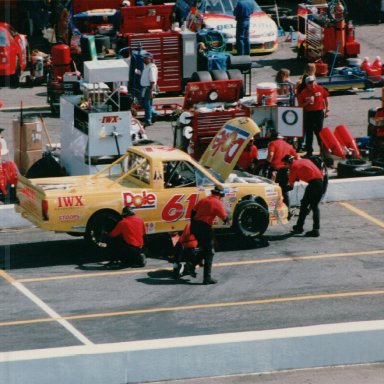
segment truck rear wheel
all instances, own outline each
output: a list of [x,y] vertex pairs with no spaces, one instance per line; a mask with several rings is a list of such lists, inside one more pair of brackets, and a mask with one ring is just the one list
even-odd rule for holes
[[261,236],[265,232],[268,227],[269,223],[269,214],[268,209],[261,204],[256,201],[248,200],[239,203],[235,210],[233,221],[233,227],[238,234],[245,238],[253,238]]
[[110,210],[104,210],[96,213],[90,218],[87,224],[86,231],[84,237],[86,242],[92,247],[96,249],[103,249],[107,248],[108,244],[107,239],[107,233],[111,232],[121,217],[117,212]]

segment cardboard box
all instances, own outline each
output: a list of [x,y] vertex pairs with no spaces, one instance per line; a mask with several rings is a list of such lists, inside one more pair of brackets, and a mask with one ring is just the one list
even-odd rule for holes
[[21,151],[15,149],[14,154],[14,160],[19,169],[20,173],[23,175],[25,175],[29,168],[36,162],[42,158],[42,150]]
[[42,122],[38,119],[26,119],[20,127],[20,121],[17,119],[13,119],[13,144],[15,150],[24,151],[42,150],[43,146],[42,137]]

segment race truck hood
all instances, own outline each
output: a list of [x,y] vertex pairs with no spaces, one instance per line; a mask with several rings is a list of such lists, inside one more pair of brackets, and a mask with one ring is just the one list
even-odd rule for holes
[[184,104],[183,109],[186,110],[190,109],[197,104],[204,102],[209,103],[213,101],[216,102],[226,102],[230,103],[237,102],[240,97],[240,93],[242,86],[242,79],[235,79],[231,80],[218,80],[206,82],[189,82],[186,87],[184,99]]
[[[277,36],[277,27],[275,22],[267,15],[263,12],[256,12],[251,15],[250,24],[250,38],[252,42],[255,39],[260,39],[273,36]],[[235,38],[236,34],[236,21],[233,16],[218,14],[204,14],[204,22],[207,28],[216,30],[224,34],[228,38]]]
[[200,160],[201,165],[207,168],[211,168],[218,173],[219,173],[223,180],[226,180],[234,168],[241,154],[247,145],[251,138],[260,132],[260,129],[256,123],[251,119],[247,117],[239,117],[230,120],[223,126],[210,143]]

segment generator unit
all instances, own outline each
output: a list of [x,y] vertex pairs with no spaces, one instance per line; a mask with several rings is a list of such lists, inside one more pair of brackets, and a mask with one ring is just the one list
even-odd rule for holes
[[200,159],[205,150],[213,138],[226,122],[232,118],[245,116],[249,117],[250,112],[239,105],[239,99],[242,86],[242,79],[235,79],[233,80],[220,80],[204,82],[191,82],[187,84],[184,99],[183,112],[179,115],[177,120],[174,125],[174,146],[188,152],[194,159]]

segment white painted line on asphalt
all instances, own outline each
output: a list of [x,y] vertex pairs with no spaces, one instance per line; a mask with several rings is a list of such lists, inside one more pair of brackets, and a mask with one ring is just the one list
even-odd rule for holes
[[14,281],[12,277],[8,275],[5,271],[0,270],[2,276],[9,282],[17,289],[33,302],[53,319],[57,321],[61,325],[69,332],[81,342],[85,345],[91,346],[94,344],[81,333],[66,320],[63,320],[59,314],[57,313],[22,284]]
[[78,355],[86,355],[134,351],[157,350],[175,348],[180,348],[220,344],[227,344],[265,340],[298,338],[329,335],[347,334],[349,333],[375,331],[384,331],[384,320],[370,321],[354,322],[327,324],[260,331],[255,331],[194,336],[160,339],[144,340],[118,343],[96,344],[85,346],[77,346],[6,352],[0,353],[0,363],[4,362],[28,360],[46,359]]
[[10,209],[14,209],[14,204],[8,204],[4,205],[0,205],[0,210]]

